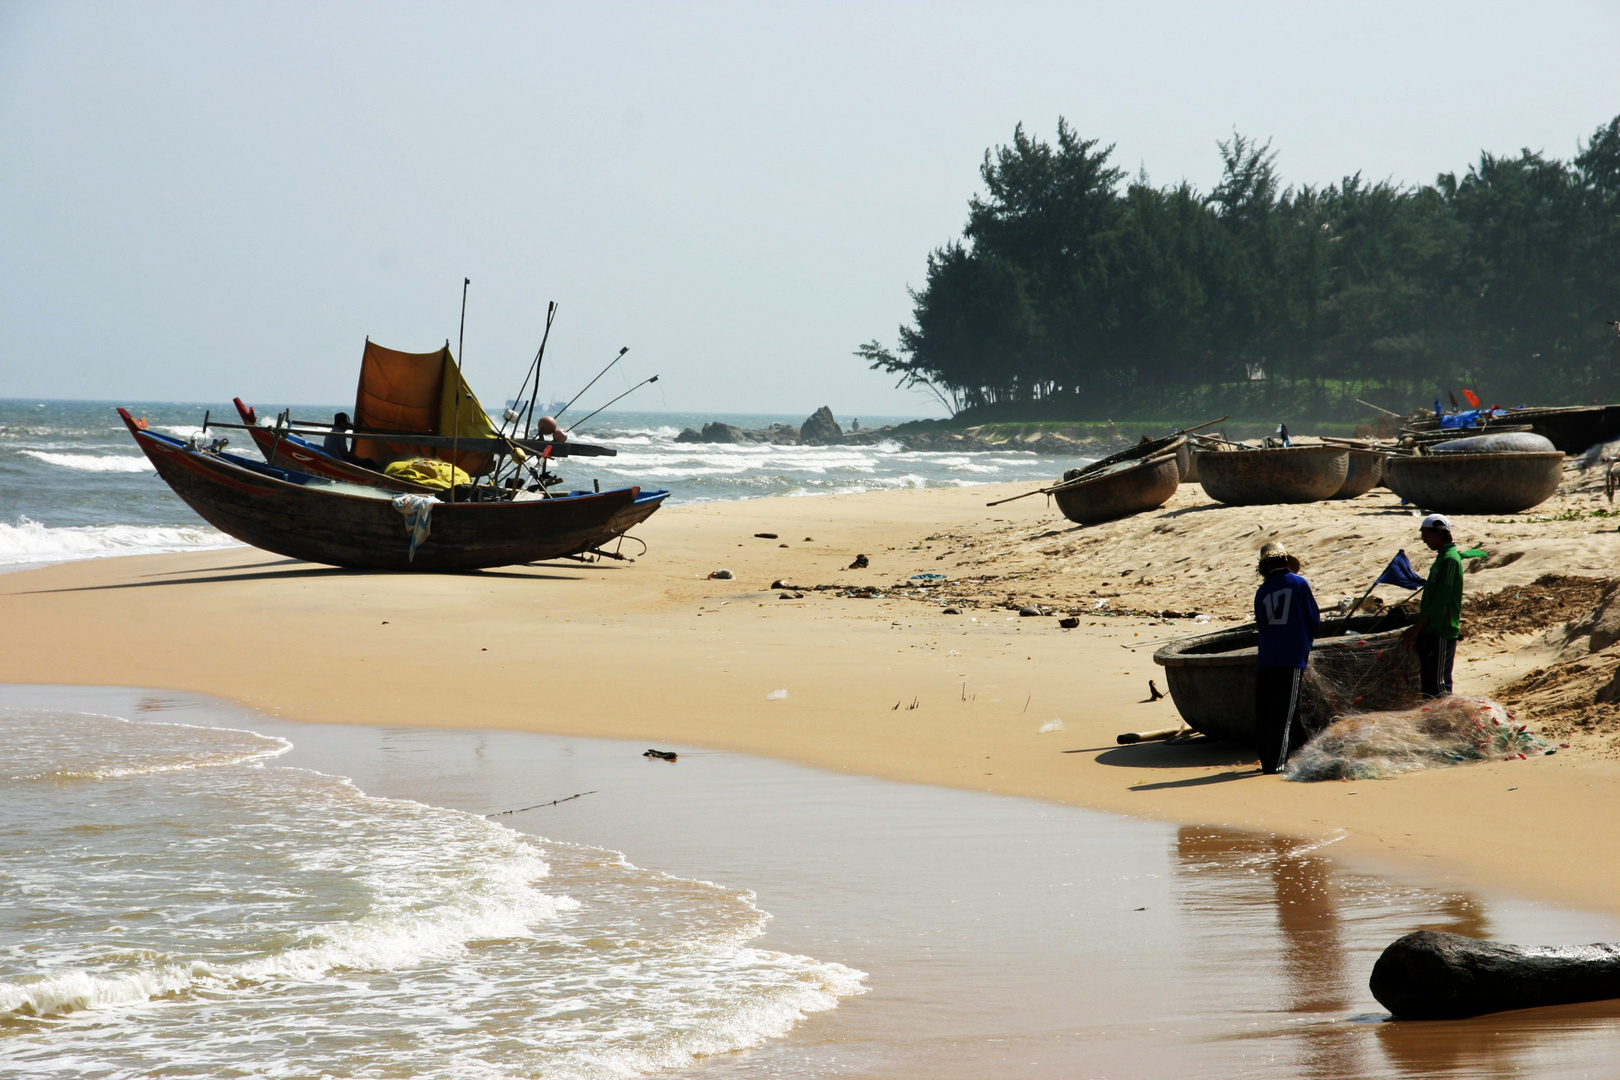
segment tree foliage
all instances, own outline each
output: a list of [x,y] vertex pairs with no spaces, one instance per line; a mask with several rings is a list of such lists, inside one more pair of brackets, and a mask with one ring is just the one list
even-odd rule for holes
[[1055,145],[1015,129],[1011,143],[986,152],[980,171],[985,191],[971,199],[964,235],[929,254],[923,287],[912,291],[913,315],[893,351],[873,340],[856,351],[873,366],[933,393],[954,412],[1028,408],[1078,418],[1177,412],[1204,402],[1319,412],[1372,392],[1409,405],[1465,384],[1498,403],[1583,401],[1620,396],[1620,345],[1606,323],[1620,316],[1620,120],[1605,124],[1568,163],[1526,149],[1514,157],[1485,153],[1463,173],[1441,174],[1432,185],[1405,186],[1353,176],[1323,188],[1284,186],[1271,146],[1238,133],[1217,144],[1224,169],[1219,183],[1206,195],[1185,184],[1159,188],[1110,164],[1113,147],[1080,136],[1060,117]]

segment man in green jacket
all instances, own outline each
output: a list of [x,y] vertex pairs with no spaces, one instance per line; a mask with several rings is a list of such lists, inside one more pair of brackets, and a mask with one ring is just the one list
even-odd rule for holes
[[1450,520],[1441,514],[1431,514],[1421,523],[1421,535],[1426,546],[1438,553],[1430,569],[1421,599],[1418,618],[1402,637],[1406,647],[1417,649],[1422,693],[1428,699],[1453,693],[1452,675],[1457,641],[1460,635],[1460,621],[1463,586],[1461,557],[1453,541]]

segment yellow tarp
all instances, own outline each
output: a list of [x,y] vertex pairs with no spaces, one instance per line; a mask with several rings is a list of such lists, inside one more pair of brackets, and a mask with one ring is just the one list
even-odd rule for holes
[[[431,353],[410,354],[380,346],[366,340],[353,418],[356,428],[421,434],[476,438],[494,437],[496,432],[484,410],[467,385],[448,346]],[[403,458],[429,457],[451,461],[474,476],[487,471],[494,460],[492,455],[415,446],[406,441],[356,438],[355,454],[381,463]]]
[[446,490],[454,483],[458,485],[470,483],[470,477],[465,471],[452,465],[447,461],[417,457],[390,462],[382,469],[386,475],[411,481],[425,486]]

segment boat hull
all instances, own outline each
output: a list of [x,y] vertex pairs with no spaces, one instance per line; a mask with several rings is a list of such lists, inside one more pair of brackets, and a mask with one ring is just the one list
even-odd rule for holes
[[1271,449],[1201,452],[1197,455],[1200,484],[1211,498],[1230,505],[1255,505],[1309,502],[1333,498],[1345,483],[1349,469],[1349,451],[1341,447],[1309,446]]
[[1555,451],[1543,453],[1464,454],[1452,453],[1392,458],[1385,465],[1385,484],[1403,499],[1423,509],[1447,513],[1472,514],[1515,513],[1537,506],[1555,493],[1562,478],[1563,453]]
[[[1254,623],[1172,643],[1157,650],[1153,660],[1163,668],[1169,694],[1185,723],[1205,735],[1247,746],[1256,746],[1255,698],[1258,636]],[[1319,638],[1314,644],[1309,665],[1315,677],[1306,679],[1301,688],[1299,719],[1313,732],[1326,725],[1347,703],[1334,700],[1324,686],[1358,684],[1358,700],[1348,703],[1360,711],[1410,708],[1420,703],[1420,680],[1416,655],[1399,642],[1407,618],[1397,611],[1379,615],[1356,617],[1349,622],[1360,636]],[[1372,659],[1388,665],[1377,679],[1358,678],[1358,672],[1368,661]]]
[[1175,448],[1166,453],[1089,477],[1082,476],[1068,486],[1054,492],[1053,497],[1065,518],[1083,525],[1098,524],[1160,507],[1175,494],[1180,482],[1180,467]]
[[1350,449],[1348,453],[1346,478],[1332,498],[1345,499],[1359,497],[1381,482],[1386,454],[1375,451]]
[[138,445],[171,488],[209,524],[244,543],[295,559],[349,568],[422,571],[467,570],[525,563],[581,553],[600,546],[655,511],[667,492],[640,495],[639,487],[505,503],[434,503],[428,533],[412,553],[406,520],[387,493],[358,487],[352,493],[301,473],[284,472],[231,456],[189,448],[178,440],[142,430],[124,414]]

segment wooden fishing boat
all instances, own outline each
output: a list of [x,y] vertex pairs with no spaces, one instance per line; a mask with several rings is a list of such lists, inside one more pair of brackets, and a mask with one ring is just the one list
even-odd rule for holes
[[1120,461],[1099,470],[1090,469],[1079,471],[1076,477],[1052,489],[1051,493],[1065,517],[1082,525],[1096,524],[1160,507],[1174,495],[1180,482],[1180,469],[1176,448],[1154,456]]
[[1200,484],[1211,498],[1230,505],[1251,505],[1310,502],[1334,497],[1346,481],[1349,469],[1348,449],[1334,446],[1301,446],[1286,448],[1202,452],[1198,454]]
[[1348,448],[1346,478],[1332,498],[1337,499],[1357,498],[1381,482],[1386,454],[1377,451]]
[[1562,479],[1563,452],[1556,451],[1537,453],[1507,453],[1485,454],[1444,453],[1392,458],[1385,465],[1385,484],[1403,499],[1423,509],[1447,513],[1481,514],[1514,513],[1536,506],[1555,493]]
[[[1315,675],[1302,681],[1299,715],[1309,730],[1317,730],[1349,707],[1364,711],[1408,708],[1417,705],[1421,690],[1416,654],[1400,645],[1400,637],[1409,620],[1403,611],[1393,610],[1379,614],[1352,617],[1346,627],[1342,620],[1323,620],[1335,633],[1316,640],[1309,663]],[[1152,659],[1164,669],[1168,691],[1181,717],[1194,729],[1206,735],[1244,745],[1254,745],[1258,737],[1254,716],[1258,639],[1257,626],[1253,623],[1169,643],[1158,649]],[[1355,687],[1351,700],[1343,700],[1338,688]]]
[[[268,427],[259,423],[256,411],[236,397],[233,402],[242,420],[242,425],[205,424],[205,428],[239,427],[246,431],[267,463],[273,467],[346,482],[396,491],[431,494],[444,492],[444,488],[425,485],[400,476],[390,475],[329,453],[324,448],[304,436],[313,434],[308,430],[301,431],[280,423]],[[506,442],[546,458],[616,456],[618,452],[611,448],[573,442],[543,442],[536,440],[511,439]],[[493,443],[496,448],[491,455],[497,457],[509,452],[511,446],[500,446],[502,440],[452,440],[426,433],[413,433],[412,438],[425,439],[429,445],[417,444],[422,455],[433,454],[442,449],[437,443],[449,441],[482,447]],[[403,433],[391,433],[397,438]]]
[[[595,550],[656,510],[669,492],[642,493],[638,487],[501,502],[429,502],[426,497],[334,481],[281,469],[156,433],[120,407],[119,414],[144,453],[171,488],[206,521],[229,536],[268,551],[306,561],[353,568],[427,571],[476,569],[549,559]],[[425,511],[427,530],[413,542],[412,514]]]
[[1431,413],[1407,419],[1403,433],[1417,438],[1420,442],[1438,437],[1451,438],[1505,430],[1527,430],[1551,440],[1555,448],[1567,454],[1579,454],[1595,445],[1620,439],[1620,404],[1559,407],[1524,407],[1504,410],[1480,427],[1441,429],[1437,418]]

